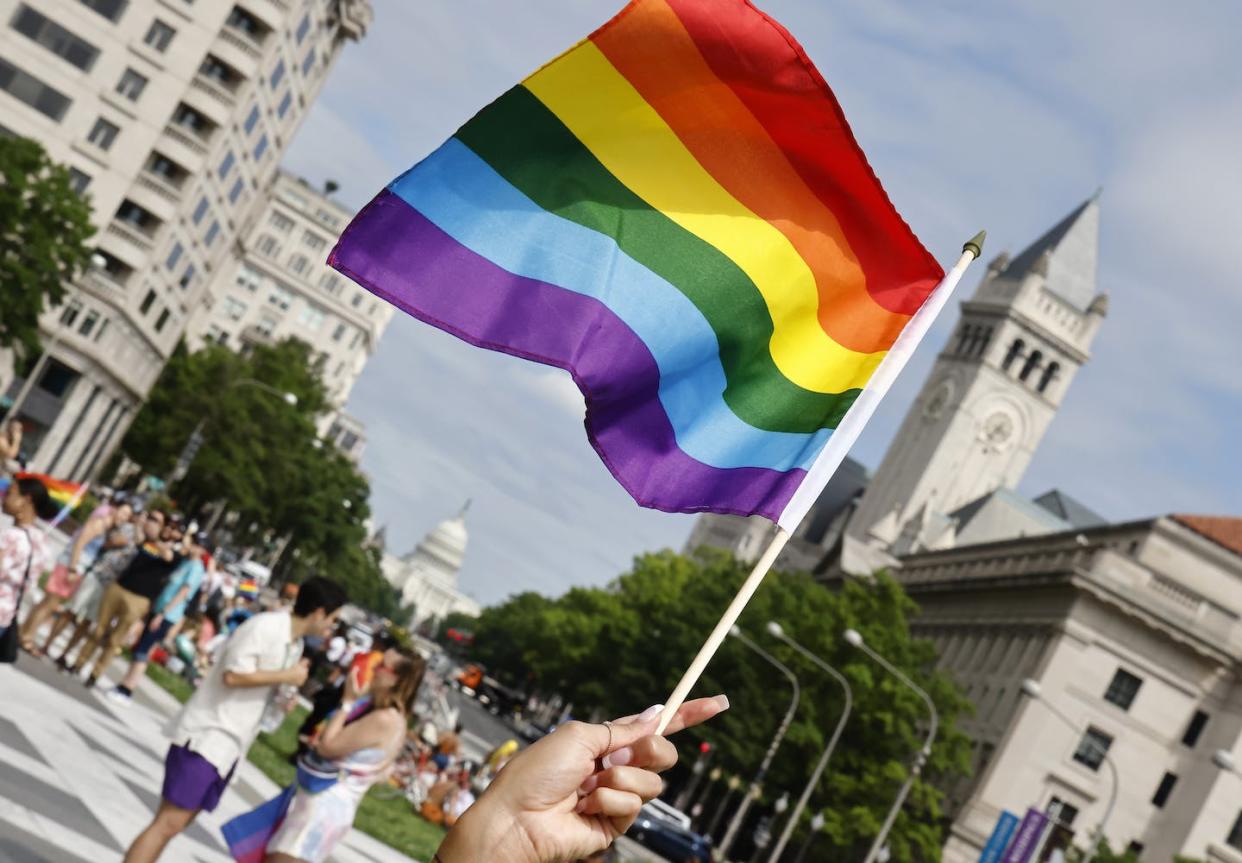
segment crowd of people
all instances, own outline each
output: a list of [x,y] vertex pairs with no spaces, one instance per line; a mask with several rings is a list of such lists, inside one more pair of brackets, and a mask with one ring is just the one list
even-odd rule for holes
[[[479,769],[462,759],[458,727],[428,735],[415,710],[427,662],[380,633],[366,649],[356,649],[336,620],[348,600],[342,586],[324,577],[310,577],[288,600],[260,609],[225,591],[209,537],[166,510],[144,508],[137,500],[117,498],[96,508],[55,559],[43,524],[57,509],[38,478],[15,473],[4,494],[0,530],[0,662],[13,662],[20,643],[34,657],[55,657],[56,666],[95,690],[122,647],[132,648],[131,663],[120,683],[103,694],[120,705],[129,703],[148,662],[157,657],[180,668],[197,686],[170,726],[159,809],[125,853],[125,863],[152,863],[201,813],[214,811],[275,704],[278,718],[311,676],[312,659],[319,665],[321,683],[300,734],[296,781],[277,798],[225,824],[224,835],[236,859],[286,863],[323,863],[349,831],[362,798],[372,786],[412,772],[420,788],[422,815],[449,828],[436,863],[592,861],[631,825],[641,806],[662,791],[659,774],[676,763],[676,751],[665,736],[654,734],[662,707],[604,724],[566,723],[523,752],[510,740],[488,755]],[[729,706],[723,696],[688,702],[677,711],[665,734],[705,721]],[[43,595],[20,621],[21,610],[43,580]],[[485,792],[476,796],[479,774],[488,782]],[[304,656],[307,642],[318,648]]]

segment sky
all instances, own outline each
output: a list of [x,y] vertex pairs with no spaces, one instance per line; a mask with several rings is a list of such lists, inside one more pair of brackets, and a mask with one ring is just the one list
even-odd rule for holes
[[[989,232],[985,261],[1003,249],[1017,252],[1102,186],[1099,288],[1110,295],[1110,310],[1086,368],[1078,375],[1019,489],[1029,494],[1060,487],[1114,522],[1176,512],[1242,515],[1242,338],[1242,285],[1237,264],[1242,220],[1242,64],[1236,56],[1242,5],[1226,0],[1184,3],[1108,0],[1070,5],[1027,2],[906,4],[889,0],[761,0],[757,4],[793,32],[833,88],[860,142],[898,209],[946,267],[978,228]],[[398,312],[347,405],[368,427],[369,444],[361,464],[372,480],[372,506],[394,552],[405,553],[429,530],[473,499],[467,519],[470,541],[459,585],[487,605],[526,589],[556,595],[574,585],[600,585],[626,570],[635,554],[666,547],[681,549],[694,517],[643,510],[612,479],[585,439],[582,400],[565,372],[476,349]],[[285,166],[315,182],[336,179],[342,202],[359,207],[391,179],[433,150],[478,109],[606,20],[621,6],[618,0],[374,0],[375,21],[364,41],[347,47],[286,157]],[[854,448],[853,456],[874,469],[957,318],[952,309],[941,318]],[[959,290],[972,293],[984,269],[978,266]]]

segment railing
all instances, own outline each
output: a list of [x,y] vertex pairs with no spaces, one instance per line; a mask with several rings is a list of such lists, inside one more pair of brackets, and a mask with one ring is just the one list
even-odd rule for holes
[[142,173],[137,176],[136,181],[137,186],[152,192],[172,204],[178,204],[181,199],[181,194],[177,189],[166,182],[149,173]]
[[237,34],[231,29],[226,26],[219,34],[220,39],[245,54],[253,60],[258,61],[262,56],[261,51],[257,45],[250,39]]
[[114,220],[107,225],[106,232],[121,238],[146,252],[150,252],[152,248],[152,240],[140,231],[121,222]]
[[201,156],[205,156],[208,150],[206,142],[197,136],[188,133],[176,125],[171,123],[165,126],[165,134],[184,146]]
[[193,88],[204,93],[227,108],[232,109],[236,103],[236,99],[233,93],[212,81],[200,72],[194,78],[191,83]]

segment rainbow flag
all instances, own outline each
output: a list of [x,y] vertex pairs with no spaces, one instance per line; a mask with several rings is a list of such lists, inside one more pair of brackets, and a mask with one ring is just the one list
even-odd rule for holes
[[[634,0],[602,28],[485,107],[440,148],[385,188],[352,222],[329,257],[329,264],[401,309],[476,345],[567,369],[586,398],[588,436],[610,471],[640,504],[668,511],[760,514],[788,527],[800,519],[857,434],[836,435],[883,360],[945,275],[883,192],[827,84],[789,33],[745,0]],[[802,491],[809,470],[820,479]]]
[[[62,513],[66,508],[71,510],[79,504],[89,488],[89,484],[81,484],[58,479],[42,474],[30,472],[23,472],[16,475],[20,478],[31,478],[36,479],[43,483],[48,492],[51,499],[62,509]],[[9,484],[9,478],[0,476],[0,496],[6,491]]]

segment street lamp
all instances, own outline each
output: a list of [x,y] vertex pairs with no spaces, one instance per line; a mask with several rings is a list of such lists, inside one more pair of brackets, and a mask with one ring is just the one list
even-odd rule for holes
[[846,642],[863,652],[921,698],[927,707],[929,715],[929,730],[924,744],[918,753],[906,779],[901,788],[863,863],[877,863],[888,836],[913,785],[931,753],[931,748],[938,731],[939,717],[934,703],[928,694],[899,669],[865,643],[862,634],[850,628],[843,635]]
[[833,733],[780,836],[769,859],[769,863],[776,863],[784,850],[815,788],[818,784],[841,736],[852,709],[852,690],[846,678],[833,667],[787,636],[780,625],[774,621],[769,621],[766,628],[770,634],[807,658],[835,680],[842,687],[844,694],[844,706]]
[[761,785],[794,716],[800,699],[800,689],[798,681],[793,672],[746,636],[735,623],[729,630],[729,635],[736,639],[780,671],[790,682],[792,689],[792,698],[785,715],[765,754],[763,759],[748,789],[731,821],[719,848],[720,856],[726,857],[750,806],[758,795]]
[[823,828],[826,820],[822,812],[817,812],[811,819],[810,824],[810,829],[807,836],[799,850],[798,854],[795,859],[795,863],[802,863],[807,853],[814,838]]
[[[1090,841],[1090,846],[1081,863],[1090,863],[1096,855],[1099,843],[1105,839],[1105,829],[1115,807],[1119,787],[1118,774],[1115,764],[1106,749],[1089,736],[1081,739],[1099,753],[1110,774],[1111,784],[1109,796],[1104,813]],[[1060,721],[1075,732],[1079,731],[1077,724],[1052,703],[1042,695],[1042,688],[1039,682],[1031,678],[1027,678],[1022,681],[1021,688],[1022,693],[1033,700],[1040,702]],[[1219,765],[1218,756],[1222,754],[1218,752],[1213,759]]]
[[[169,476],[169,486],[177,483],[185,477],[192,462],[203,442],[203,434],[209,421],[214,418],[214,414],[210,412],[200,420],[191,434]],[[281,400],[291,407],[296,407],[300,401],[294,392],[284,391],[253,378],[243,378],[232,381],[225,386],[225,390],[243,386],[250,386],[261,390]]]
[[1232,753],[1224,749],[1220,749],[1213,753],[1212,759],[1213,763],[1220,769],[1226,772],[1233,773],[1239,773],[1236,762]]
[[742,784],[742,780],[737,775],[732,775],[727,780],[725,792],[712,818],[704,832],[705,835],[710,836],[714,835],[716,829],[733,795]]

